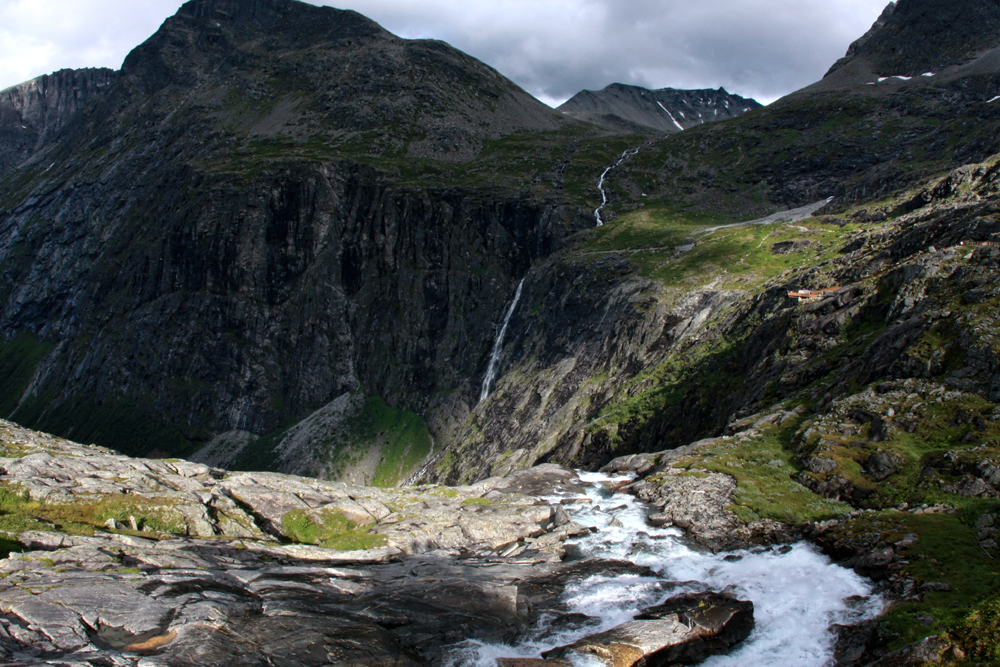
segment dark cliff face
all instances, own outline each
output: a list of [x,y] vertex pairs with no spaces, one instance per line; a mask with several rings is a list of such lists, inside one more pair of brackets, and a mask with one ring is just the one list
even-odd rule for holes
[[73,70],[65,69],[50,75],[46,75],[0,92],[0,176],[19,164],[40,146],[53,138],[74,116],[91,99],[105,90],[115,77],[115,72],[108,69],[89,69]]
[[[22,404],[19,414],[39,423],[61,426],[58,415],[73,409],[155,399],[151,412],[186,428],[188,436],[237,429],[263,433],[359,387],[412,408],[427,409],[434,391],[468,389],[467,380],[478,375],[490,343],[486,336],[514,278],[558,239],[557,212],[527,201],[484,201],[464,192],[415,192],[388,188],[373,171],[345,165],[288,164],[248,185],[181,169],[143,187],[123,209],[96,183],[61,191],[53,202],[24,206],[5,220],[2,255],[9,270],[3,277],[5,331],[34,332],[40,339],[59,343],[38,369],[37,392]],[[111,415],[92,425],[95,433],[110,437]],[[148,210],[160,211],[154,227],[147,223]]]
[[837,62],[831,69],[827,76],[857,60],[864,60],[875,74],[882,76],[918,76],[930,72],[939,72],[948,67],[961,64],[1000,45],[1000,4],[995,0],[900,0],[889,5],[868,33],[851,45],[845,58]]
[[658,133],[673,134],[704,123],[732,118],[762,106],[756,101],[727,93],[724,89],[714,90],[680,90],[670,89],[650,90],[635,86],[613,84],[600,91],[582,91],[557,109],[572,117],[594,123],[613,130],[631,132],[645,132],[654,131]]
[[[5,387],[3,405],[24,422],[136,452],[184,451],[219,432],[240,429],[262,434],[301,419],[345,392],[359,390],[428,415],[443,395],[453,402],[469,401],[486,365],[493,323],[521,274],[588,219],[575,209],[529,191],[417,184],[422,169],[474,157],[486,141],[531,128],[560,128],[568,122],[487,67],[441,43],[401,41],[358,14],[292,2],[196,2],[189,3],[128,58],[115,82],[0,185],[0,319],[6,340],[0,355],[21,373]],[[403,184],[398,172],[413,165],[417,171]],[[375,156],[382,169],[361,165]]]

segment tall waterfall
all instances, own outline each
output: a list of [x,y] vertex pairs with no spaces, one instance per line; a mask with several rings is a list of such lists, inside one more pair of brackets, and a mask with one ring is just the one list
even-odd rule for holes
[[484,379],[481,391],[480,402],[484,401],[488,397],[493,384],[495,382],[499,367],[499,360],[503,345],[504,340],[509,323],[521,297],[524,283],[524,278],[518,286],[513,300],[505,315],[502,325],[494,344],[486,375]]
[[597,226],[601,227],[604,223],[601,217],[601,212],[606,206],[608,202],[608,195],[604,188],[604,185],[607,175],[629,157],[636,155],[640,149],[636,148],[626,150],[614,164],[605,169],[600,178],[598,184],[598,188],[602,198],[602,204],[596,209],[594,213],[597,220]]

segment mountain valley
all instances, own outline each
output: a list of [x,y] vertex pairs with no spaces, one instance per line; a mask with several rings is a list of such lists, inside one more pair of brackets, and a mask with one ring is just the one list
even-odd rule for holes
[[[568,514],[587,484],[648,502],[651,526],[675,529],[700,550],[774,556],[803,539],[868,582],[885,610],[844,616],[829,665],[991,664],[1000,659],[1000,575],[995,527],[1000,508],[1000,109],[1000,8],[986,0],[898,0],[820,81],[765,107],[722,90],[651,90],[616,84],[549,109],[491,68],[439,41],[400,39],[359,14],[287,0],[192,0],[127,58],[121,70],[65,70],[0,93],[0,419],[0,546],[12,554],[0,564],[0,663],[192,665],[198,641],[222,651],[205,627],[237,633],[240,619],[186,598],[141,627],[88,619],[85,600],[48,600],[76,611],[63,619],[32,607],[25,591],[74,586],[55,563],[82,577],[100,552],[103,582],[140,609],[173,568],[214,573],[183,594],[232,595],[251,610],[256,647],[290,615],[344,650],[341,665],[442,664],[434,652],[459,640],[447,624],[460,623],[466,638],[509,644],[539,624],[539,612],[570,588],[573,546],[592,532]],[[446,591],[434,628],[402,620],[414,592],[389,590],[414,558],[434,583],[465,579],[473,592]],[[342,629],[369,638],[356,655],[321,620],[340,604]],[[292,591],[297,577],[313,584],[333,572],[324,600]],[[232,565],[284,583],[259,585],[223,575]],[[455,600],[492,587],[504,592],[469,611]],[[538,652],[503,667],[569,664]],[[639,572],[616,556],[589,574]],[[585,484],[571,469],[601,470],[618,478]],[[97,663],[129,645],[148,658]],[[533,579],[523,570],[537,567],[559,584]],[[376,615],[363,604],[390,597]]]

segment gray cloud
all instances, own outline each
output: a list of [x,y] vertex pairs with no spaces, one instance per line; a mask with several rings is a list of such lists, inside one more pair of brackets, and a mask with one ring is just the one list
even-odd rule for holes
[[177,11],[183,0],[37,0],[0,0],[0,89],[64,68],[103,67],[119,68],[127,53],[154,33],[163,20]]
[[[342,0],[314,3],[356,10],[403,37],[441,39],[488,63],[549,104],[560,102],[583,89],[599,89],[615,81],[655,88],[726,88],[730,91],[767,102],[819,79],[851,42],[866,31],[884,7],[885,0],[601,0],[507,0],[501,3],[475,0]],[[0,8],[0,72],[0,88],[61,67],[119,66],[127,51],[148,37],[181,4],[181,0],[144,0],[139,11],[134,0],[6,0]]]
[[404,37],[439,37],[487,62],[537,96],[550,102],[563,100],[583,89],[599,89],[615,81],[651,87],[701,88],[725,86],[729,91],[769,101],[816,81],[845,52],[849,44],[866,31],[884,8],[885,0],[703,0],[697,2],[670,0],[574,0],[502,3],[498,6],[462,5],[451,0],[425,0],[416,7],[407,0],[347,0],[338,5],[365,13]]

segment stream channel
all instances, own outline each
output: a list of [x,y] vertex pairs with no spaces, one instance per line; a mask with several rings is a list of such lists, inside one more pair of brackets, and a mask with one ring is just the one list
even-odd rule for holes
[[[550,497],[550,502],[563,502],[575,522],[598,529],[593,535],[570,541],[569,559],[597,558],[627,560],[654,570],[660,577],[627,576],[592,577],[566,589],[563,599],[570,612],[598,619],[582,627],[552,627],[557,615],[543,616],[538,625],[514,647],[469,641],[454,648],[444,662],[449,667],[495,667],[497,658],[539,658],[541,653],[631,621],[641,610],[687,592],[723,591],[753,602],[756,625],[751,636],[728,655],[711,657],[701,664],[707,667],[765,667],[770,666],[823,667],[832,661],[835,637],[830,627],[836,624],[852,625],[874,617],[883,609],[883,601],[872,593],[872,582],[834,563],[807,542],[789,546],[714,554],[691,545],[677,528],[654,528],[646,520],[652,508],[628,494],[610,492],[613,485],[629,481],[627,476],[612,477],[597,473],[580,473],[586,495]],[[599,667],[603,664],[583,655],[571,659],[579,667]]]

